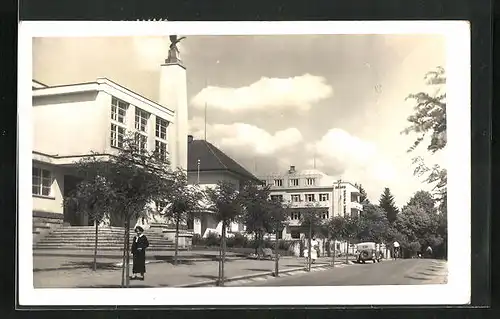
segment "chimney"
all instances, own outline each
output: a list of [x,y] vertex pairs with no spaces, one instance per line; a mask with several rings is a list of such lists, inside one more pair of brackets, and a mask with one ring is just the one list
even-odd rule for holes
[[290,166],[289,172],[290,174],[295,173],[295,166]]
[[191,143],[193,140],[193,135],[188,135],[188,143]]

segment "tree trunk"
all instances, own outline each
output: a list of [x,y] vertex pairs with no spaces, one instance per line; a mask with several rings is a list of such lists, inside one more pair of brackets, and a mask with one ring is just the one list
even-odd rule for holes
[[312,251],[311,243],[312,241],[312,224],[310,224],[309,227],[308,245],[308,262],[307,271],[311,271],[311,267],[312,259],[311,261]]
[[94,221],[95,227],[95,235],[94,252],[93,267],[93,271],[96,271],[97,269],[97,258],[98,240],[98,225],[97,221]]
[[334,239],[332,246],[333,244],[332,257],[332,267],[336,266],[335,265],[336,249],[336,242]]
[[125,277],[126,273],[125,269],[126,267],[126,255],[128,246],[127,243],[126,222],[125,224],[124,222],[124,237],[123,248],[122,267],[122,275],[121,286],[123,289],[126,285],[126,281]]
[[178,255],[179,237],[179,226],[180,220],[179,216],[176,216],[176,224],[175,235],[175,239],[174,258],[174,265],[177,266],[178,262]]
[[346,245],[346,264],[348,264],[349,254],[349,240],[347,240]]
[[126,240],[126,278],[125,276],[126,287],[129,287],[130,279],[130,217],[127,217],[126,224],[125,234]]
[[224,286],[224,279],[225,281],[224,274],[224,265],[225,261],[226,237],[226,224],[227,223],[223,222],[222,236],[221,241],[222,252],[221,261],[221,267],[220,282],[220,286]]
[[279,229],[277,228],[275,242],[275,277],[279,277],[279,256],[278,252],[279,246],[279,241],[278,237]]

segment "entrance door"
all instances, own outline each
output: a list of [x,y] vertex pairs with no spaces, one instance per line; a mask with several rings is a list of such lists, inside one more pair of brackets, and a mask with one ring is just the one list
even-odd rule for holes
[[[64,206],[63,209],[63,222],[68,225],[75,226],[82,226],[82,217],[76,212],[76,208],[72,207],[68,207]],[[71,195],[71,194],[76,188],[81,179],[70,175],[64,175],[64,187],[63,196],[66,197]]]

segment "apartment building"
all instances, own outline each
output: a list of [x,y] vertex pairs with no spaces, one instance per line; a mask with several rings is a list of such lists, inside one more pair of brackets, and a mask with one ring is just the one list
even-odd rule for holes
[[271,187],[271,197],[290,203],[292,209],[289,218],[289,225],[283,230],[282,239],[300,239],[303,232],[300,226],[302,215],[306,212],[314,211],[323,219],[329,219],[335,216],[353,216],[358,215],[362,209],[359,190],[352,184],[348,182],[336,180],[332,177],[316,169],[296,170],[295,166],[290,166],[289,170],[281,174],[273,174],[261,177],[262,182]]

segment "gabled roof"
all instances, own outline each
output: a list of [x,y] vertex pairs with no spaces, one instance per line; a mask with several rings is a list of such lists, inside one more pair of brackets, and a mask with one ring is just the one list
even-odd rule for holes
[[196,172],[198,169],[198,158],[200,161],[200,172],[207,171],[228,171],[249,180],[259,181],[259,179],[211,143],[204,140],[193,140],[188,143],[188,172]]

